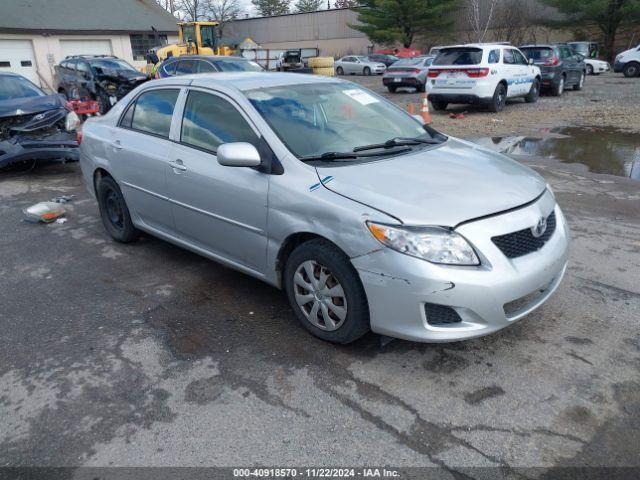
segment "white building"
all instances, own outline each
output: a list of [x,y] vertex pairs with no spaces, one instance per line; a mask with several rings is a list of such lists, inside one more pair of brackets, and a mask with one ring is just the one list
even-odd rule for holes
[[[135,66],[145,65],[145,51],[155,44],[156,37],[165,42],[177,42],[177,20],[151,0],[1,0],[0,5],[0,71],[11,71],[22,75],[46,89],[53,89],[54,66],[68,55],[91,54],[108,54],[122,58]],[[158,31],[154,35],[152,27]]]

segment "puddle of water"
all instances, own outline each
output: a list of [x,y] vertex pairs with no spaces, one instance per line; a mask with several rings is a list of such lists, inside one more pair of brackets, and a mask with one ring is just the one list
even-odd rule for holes
[[640,134],[625,131],[613,128],[597,127],[564,127],[544,131],[538,136],[485,137],[474,141],[479,144],[505,154],[538,156],[549,158],[553,158],[566,163],[578,163],[586,165],[591,172],[609,174],[640,180]]

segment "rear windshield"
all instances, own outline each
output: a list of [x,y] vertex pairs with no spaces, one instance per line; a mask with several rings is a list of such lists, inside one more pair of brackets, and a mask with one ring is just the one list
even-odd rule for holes
[[450,48],[441,50],[432,65],[476,65],[481,63],[482,59],[482,49],[476,48],[463,47],[461,48]]
[[545,60],[553,55],[553,50],[550,48],[522,48],[521,50],[525,55],[529,59],[533,59],[534,61],[541,60]]
[[220,71],[229,72],[236,72],[240,71],[257,72],[263,71],[263,69],[258,63],[248,60],[236,60],[227,59],[223,60],[218,60],[213,63],[218,67]]
[[400,59],[392,64],[394,65],[392,66],[408,66],[417,65],[421,64],[424,60],[424,58],[403,58],[405,59]]

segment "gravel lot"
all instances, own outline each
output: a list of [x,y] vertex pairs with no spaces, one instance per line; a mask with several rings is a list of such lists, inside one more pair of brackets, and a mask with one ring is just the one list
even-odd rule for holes
[[[583,91],[568,90],[560,97],[553,97],[544,91],[537,104],[526,104],[521,98],[509,102],[503,112],[491,113],[478,106],[460,105],[450,105],[446,112],[431,112],[433,126],[449,134],[462,137],[497,136],[535,132],[542,128],[571,125],[608,126],[640,132],[640,78],[626,78],[620,74],[616,74],[610,73],[587,77]],[[381,76],[350,76],[344,77],[379,93],[405,107],[410,103],[419,104],[421,95],[408,89],[392,94],[383,88]],[[465,119],[459,120],[448,118],[451,112],[464,113]]]
[[[106,236],[93,201],[82,187],[77,164],[46,166],[25,174],[0,176],[0,327],[0,466],[373,466],[437,466],[443,478],[487,477],[489,473],[511,478],[560,478],[562,471],[544,469],[572,466],[640,466],[640,330],[640,185],[628,179],[587,173],[580,165],[566,165],[550,160],[524,158],[551,183],[571,225],[574,238],[570,266],[560,290],[539,311],[494,335],[463,343],[432,345],[395,341],[381,348],[375,334],[347,346],[330,345],[309,336],[296,322],[283,292],[147,235],[133,245],[116,244]],[[433,114],[433,125],[447,133],[468,137],[505,134],[559,125],[594,123],[638,129],[639,80],[610,75],[590,78],[583,93],[568,92],[562,99],[543,97],[536,106],[512,104],[500,115],[471,110],[464,120],[451,120],[444,114]],[[35,225],[22,222],[22,208],[61,194],[74,195],[65,224]],[[63,478],[93,478],[82,470],[62,472]],[[352,78],[359,83],[381,87],[380,78]],[[415,93],[391,96],[400,103],[417,100]],[[494,470],[464,470],[469,467],[490,467]]]

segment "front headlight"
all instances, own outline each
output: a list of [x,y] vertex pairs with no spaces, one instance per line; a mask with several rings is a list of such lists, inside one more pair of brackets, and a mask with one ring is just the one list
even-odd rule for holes
[[70,132],[75,130],[79,127],[81,122],[80,119],[76,113],[72,111],[71,111],[66,115],[65,122],[65,129]]
[[392,226],[370,222],[367,222],[367,227],[376,239],[386,246],[399,252],[435,263],[451,265],[479,265],[480,261],[470,244],[459,234],[441,227],[408,227]]

